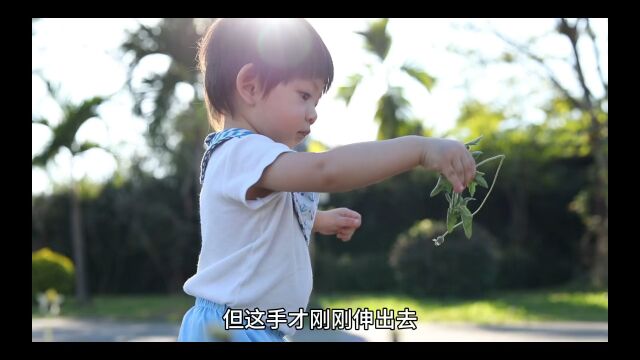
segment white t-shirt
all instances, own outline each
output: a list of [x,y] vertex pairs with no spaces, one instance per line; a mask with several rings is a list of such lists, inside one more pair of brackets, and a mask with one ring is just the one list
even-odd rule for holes
[[[293,209],[292,192],[275,192],[265,197],[246,201],[246,191],[259,180],[264,170],[282,153],[293,151],[284,144],[278,143],[263,135],[253,134],[240,138],[233,138],[218,146],[212,154],[207,166],[200,196],[200,211],[202,238],[202,245],[197,267],[197,273],[185,282],[184,291],[190,295],[226,305],[233,309],[243,309],[267,311],[273,309],[284,309],[286,314],[306,308],[312,288],[312,272],[308,246]],[[296,330],[282,323],[278,329],[287,335],[292,335]]]

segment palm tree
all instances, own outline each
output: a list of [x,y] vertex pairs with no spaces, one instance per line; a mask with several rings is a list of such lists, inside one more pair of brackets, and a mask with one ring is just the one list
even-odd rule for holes
[[87,275],[84,236],[83,238],[81,209],[78,194],[77,185],[73,177],[73,161],[76,155],[93,148],[102,148],[98,145],[90,142],[77,143],[76,135],[81,126],[88,120],[98,116],[97,109],[107,98],[98,96],[85,100],[76,105],[60,97],[58,89],[46,80],[48,92],[63,110],[63,117],[60,123],[54,126],[45,118],[32,119],[32,123],[44,125],[50,128],[53,134],[51,141],[46,146],[43,151],[32,159],[32,166],[45,168],[54,157],[62,148],[66,148],[71,154],[70,203],[71,234],[73,249],[73,256],[76,268],[75,285],[76,297],[80,304],[86,304],[89,300],[89,292],[87,284]]
[[[189,169],[183,173],[187,176],[184,181],[196,186],[199,168],[199,161],[202,151],[202,143],[207,131],[207,122],[199,108],[204,108],[202,94],[199,88],[200,78],[196,66],[196,53],[198,40],[214,19],[162,19],[155,28],[141,24],[138,30],[129,34],[128,38],[121,47],[124,52],[134,56],[129,65],[128,86],[134,97],[134,113],[149,120],[149,142],[155,149],[171,155],[174,166],[182,163],[189,164]],[[157,74],[149,74],[143,79],[141,87],[137,88],[132,83],[134,70],[139,67],[142,60],[151,55],[164,55],[169,58],[170,64],[166,72]],[[186,110],[176,115],[170,111],[175,102],[177,86],[182,83],[190,85],[196,94]],[[175,132],[181,136],[181,145],[184,149],[170,148],[166,140]],[[142,105],[147,100],[154,104],[153,109],[145,114]],[[188,126],[178,119],[191,115]],[[186,191],[192,186],[184,186]]]
[[[375,114],[375,119],[379,125],[378,139],[386,139],[411,134],[422,134],[423,130],[421,121],[409,118],[407,113],[409,103],[403,94],[402,88],[391,86],[388,77],[391,72],[400,71],[416,80],[430,92],[433,87],[436,79],[415,65],[405,64],[398,68],[392,68],[385,61],[392,44],[392,40],[386,29],[389,19],[381,19],[370,24],[367,30],[357,33],[365,38],[365,46],[367,50],[375,55],[380,61],[377,67],[383,67],[382,72],[386,77],[387,91],[377,100],[377,110]],[[363,74],[353,74],[348,79],[346,84],[338,89],[338,95],[348,106],[355,91],[363,80]],[[373,67],[368,65],[369,77],[374,75]]]
[[[167,145],[167,134],[163,127],[165,122],[175,118],[170,112],[175,100],[177,86],[181,83],[185,83],[194,87],[195,92],[199,79],[195,59],[197,42],[208,25],[212,23],[213,19],[203,19],[184,18],[180,19],[163,19],[154,28],[141,24],[138,30],[129,34],[127,40],[122,44],[121,48],[125,53],[134,56],[130,62],[127,84],[134,97],[134,113],[149,120],[149,137],[151,145],[159,149],[171,151]],[[149,74],[144,78],[140,87],[136,88],[133,83],[133,73],[140,65],[142,61],[150,55],[166,55],[171,63],[165,73]],[[154,105],[150,112],[144,112],[142,106],[145,101],[151,101]]]
[[[134,97],[134,113],[147,119],[149,124],[148,141],[154,150],[155,155],[168,159],[168,166],[175,177],[182,201],[182,212],[173,216],[187,228],[192,228],[197,221],[196,205],[200,163],[203,151],[203,141],[209,129],[202,94],[199,74],[196,63],[197,42],[214,19],[162,19],[154,28],[142,24],[135,32],[130,33],[121,49],[132,57],[129,67],[128,86]],[[133,78],[134,71],[139,68],[144,59],[153,55],[165,55],[170,63],[166,72],[147,74],[139,87],[134,85]],[[195,95],[184,111],[175,111],[176,99],[176,91],[181,84],[191,86]],[[177,255],[160,271],[169,272],[170,284],[180,284],[184,281],[180,265],[181,261]],[[190,245],[188,236],[175,241],[172,253],[179,254]],[[145,112],[143,106],[145,102],[154,104],[150,110]],[[169,144],[168,139],[178,139],[173,143]]]

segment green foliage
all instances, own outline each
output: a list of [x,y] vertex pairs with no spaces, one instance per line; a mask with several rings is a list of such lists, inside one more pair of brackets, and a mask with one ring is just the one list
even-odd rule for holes
[[32,302],[35,303],[39,293],[43,293],[49,289],[54,289],[58,292],[64,294],[71,294],[74,282],[74,267],[71,259],[61,254],[55,252],[48,248],[42,248],[32,254]]
[[[468,133],[462,134],[465,136],[479,136],[483,134],[490,136],[498,131],[500,126],[507,116],[501,111],[493,109],[486,105],[476,101],[470,101],[463,104],[460,115],[457,121],[457,125],[458,129],[463,129]],[[487,139],[489,141],[493,140]]]
[[[469,184],[468,189],[471,197],[463,197],[461,193],[454,192],[451,183],[441,175],[439,177],[435,187],[430,193],[430,197],[433,197],[445,190],[445,197],[449,204],[446,221],[447,231],[433,240],[436,246],[440,246],[444,242],[445,236],[453,231],[460,223],[457,222],[461,220],[466,237],[470,240],[472,233],[472,223],[473,217],[480,209],[486,200],[491,190],[483,177],[484,173],[480,171],[476,171],[474,180]],[[472,197],[475,193],[476,185],[490,189],[482,203],[473,214],[468,208],[468,202],[476,199]],[[500,155],[495,157],[485,160],[477,164],[477,167],[489,161],[497,159],[501,160],[495,175],[497,177],[505,155]],[[479,137],[466,143],[465,145],[468,151],[471,146],[477,145],[483,136]],[[476,158],[483,152],[477,151],[473,151],[474,158]],[[495,184],[495,177],[492,186]]]
[[[372,65],[367,65],[372,76],[378,76],[378,74],[386,74],[387,91],[376,101],[375,121],[379,124],[378,139],[387,139],[407,135],[426,135],[422,124],[423,120],[409,118],[409,112],[410,106],[401,89],[390,84],[388,74],[394,72],[403,73],[414,79],[430,92],[435,84],[435,78],[425,71],[414,65],[406,64],[400,67],[371,71]],[[379,58],[380,62],[374,66],[382,67],[387,66],[384,61],[391,46],[392,40],[386,30],[388,19],[381,19],[369,25],[367,31],[356,32],[366,38],[365,48]],[[338,89],[337,98],[344,100],[348,106],[355,91],[364,78],[360,72],[350,76],[345,84]]]
[[[443,249],[433,247],[431,240],[435,235],[445,230],[444,224],[426,219],[419,222],[399,236],[390,253],[390,262],[400,289],[412,295],[421,296],[457,296],[461,297],[481,295],[494,287],[499,265],[499,254],[495,237],[481,226],[477,225],[475,229],[474,241],[464,241],[456,239]],[[454,233],[449,236],[461,238],[461,233]]]
[[[173,130],[177,87],[186,84],[196,87],[199,82],[198,78],[199,74],[195,69],[195,49],[203,31],[214,19],[175,18],[165,18],[155,28],[141,25],[136,31],[129,33],[127,39],[121,46],[122,51],[132,60],[129,64],[130,69],[127,84],[134,98],[134,106],[133,110],[136,115],[145,117],[149,122],[148,141],[155,149],[168,151],[167,143],[171,135],[169,130]],[[139,67],[146,56],[159,54],[166,56],[170,59],[170,65],[164,73],[149,73],[142,81],[142,86],[134,87],[134,70]],[[144,112],[142,103],[153,103],[152,112]],[[202,99],[196,99],[199,107],[202,107]]]
[[379,124],[378,140],[382,140],[388,138],[393,138],[398,137],[398,128],[401,123],[406,120],[406,116],[408,107],[408,102],[404,97],[402,89],[397,87],[392,87],[378,100],[377,109],[375,115],[375,119]]
[[343,100],[347,106],[348,106],[351,99],[358,85],[361,81],[363,76],[360,74],[352,74],[347,80],[347,84],[338,88],[337,97]]
[[426,72],[414,66],[408,65],[404,65],[400,68],[420,83],[430,92],[435,85],[436,79],[430,75]]
[[353,255],[349,254],[336,255],[326,252],[317,252],[315,256],[314,279],[314,289],[321,292],[347,291],[383,291],[395,287],[395,282],[392,271],[386,260],[386,255],[382,253],[368,254],[357,254]]
[[50,127],[53,133],[51,140],[46,146],[41,153],[35,156],[32,160],[32,166],[45,167],[50,160],[57,154],[60,149],[67,148],[74,155],[99,146],[91,142],[79,143],[76,142],[76,134],[82,125],[90,119],[98,116],[97,109],[107,98],[101,97],[94,97],[84,101],[77,105],[72,104],[67,101],[57,98],[57,90],[53,90],[53,85],[47,82],[51,94],[57,102],[58,101],[64,112],[64,119],[56,126],[51,126],[46,119],[37,119],[32,122]]
[[381,19],[372,23],[367,30],[357,33],[365,37],[366,41],[366,48],[379,57],[383,62],[387,55],[391,45],[391,39],[386,30],[388,19]]

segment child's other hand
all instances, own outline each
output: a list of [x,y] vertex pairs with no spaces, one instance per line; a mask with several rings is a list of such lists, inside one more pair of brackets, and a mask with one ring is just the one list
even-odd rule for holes
[[426,138],[422,159],[422,165],[429,170],[436,171],[445,176],[453,186],[455,192],[461,193],[475,177],[476,165],[475,161],[472,156],[463,143],[455,140],[436,138]]
[[337,208],[331,210],[319,212],[318,216],[321,216],[321,220],[319,223],[318,232],[324,235],[335,235],[343,241],[349,241],[354,233],[361,225],[361,214],[347,208]]

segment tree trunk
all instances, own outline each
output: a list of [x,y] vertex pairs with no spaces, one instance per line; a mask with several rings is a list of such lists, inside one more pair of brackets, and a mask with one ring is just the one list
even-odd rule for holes
[[591,122],[590,141],[595,160],[595,164],[591,205],[592,211],[590,216],[591,220],[590,229],[593,233],[595,238],[594,261],[591,276],[591,281],[593,285],[600,288],[608,286],[608,199],[607,195],[608,187],[608,159],[603,145],[602,134],[603,127],[598,120],[592,109],[591,114]]
[[82,233],[82,222],[80,204],[75,183],[72,180],[72,184],[70,193],[71,199],[71,224],[73,251],[75,266],[75,283],[76,287],[75,292],[78,303],[84,305],[89,302],[89,295],[86,277],[86,260],[84,246],[84,239]]
[[[608,287],[608,150],[607,146],[608,132],[608,117],[602,124],[597,116],[600,109],[600,105],[603,101],[608,100],[608,85],[601,76],[605,93],[604,98],[599,100],[595,99],[592,92],[587,85],[577,45],[580,34],[578,26],[580,21],[584,21],[589,32],[589,19],[578,19],[574,24],[570,24],[566,19],[561,19],[558,25],[558,31],[567,37],[571,43],[574,57],[574,68],[583,92],[581,100],[573,99],[574,103],[583,111],[588,114],[590,119],[589,142],[595,161],[595,168],[592,174],[591,200],[587,224],[587,230],[593,234],[595,242],[593,251],[594,259],[591,270],[591,278],[592,284],[598,287]],[[594,34],[591,32],[592,45],[597,50]],[[595,58],[599,69],[599,59]]]

